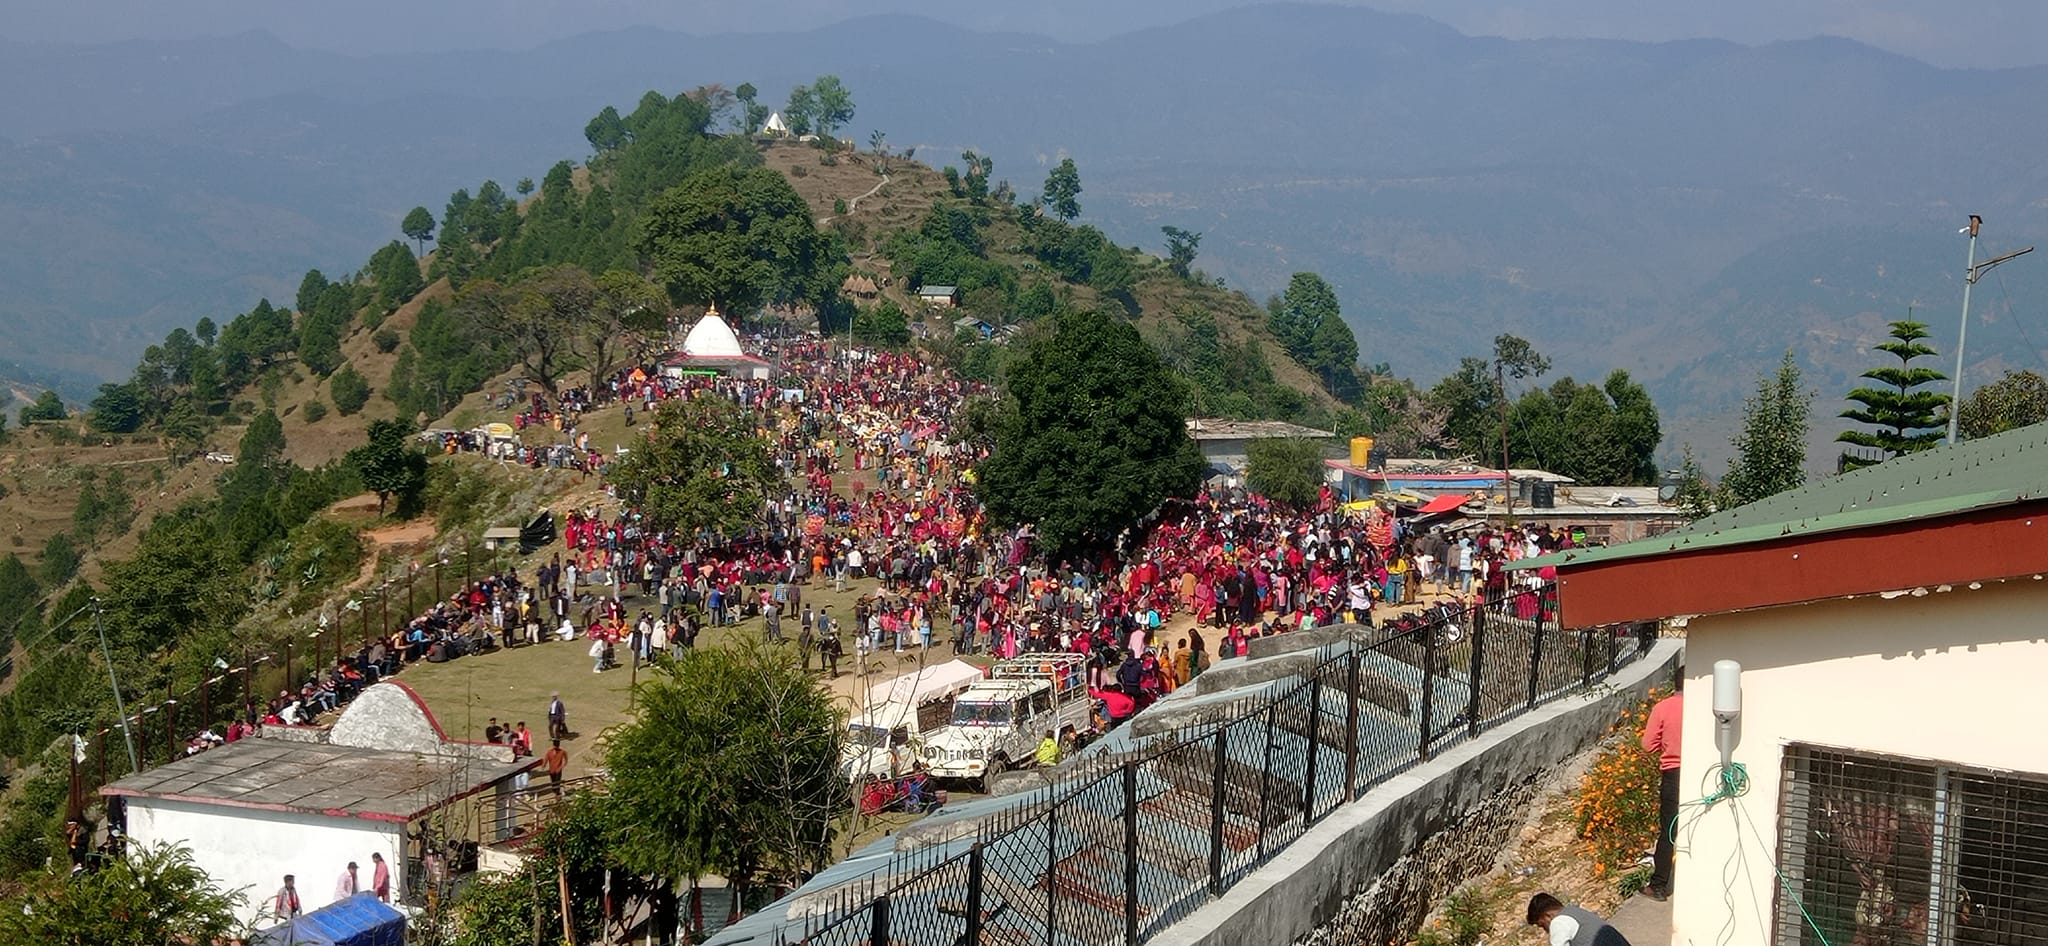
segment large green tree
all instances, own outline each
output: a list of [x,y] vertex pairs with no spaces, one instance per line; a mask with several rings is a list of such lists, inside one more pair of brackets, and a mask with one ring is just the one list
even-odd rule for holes
[[1776,373],[1758,375],[1755,392],[1744,402],[1742,428],[1732,440],[1735,452],[1721,484],[1729,503],[1738,505],[1753,502],[1803,485],[1806,478],[1805,464],[1810,412],[1814,393],[1804,385],[1802,372],[1790,350],[1785,351]]
[[1341,321],[1340,306],[1333,288],[1318,274],[1311,272],[1296,272],[1291,278],[1287,289],[1269,304],[1269,324],[1273,333],[1290,356],[1307,366],[1313,362],[1317,331],[1324,323]]
[[348,461],[356,468],[364,486],[378,496],[380,516],[390,500],[396,496],[400,512],[406,512],[415,507],[426,480],[427,462],[425,454],[410,443],[411,426],[405,422],[393,420],[374,420],[369,424],[368,443],[349,452]]
[[1177,276],[1184,278],[1189,276],[1203,235],[1198,232],[1189,231],[1175,226],[1162,226],[1162,232],[1167,241],[1168,261],[1169,270]]
[[1965,398],[1959,410],[1959,435],[1966,439],[1990,436],[2005,431],[2048,421],[2048,380],[2029,369],[2017,372],[2008,372],[1997,381],[1978,388]]
[[791,133],[799,136],[809,134],[813,131],[818,105],[816,96],[809,86],[799,85],[791,90],[783,114],[785,122]]
[[980,467],[977,490],[993,519],[1003,525],[1034,524],[1042,541],[1054,551],[1105,546],[1169,497],[1191,495],[1199,482],[1204,459],[1185,429],[1189,391],[1133,326],[1094,310],[1061,312],[1053,316],[1052,330],[1033,334],[1008,366],[1004,392],[996,407],[991,454]]
[[95,946],[162,946],[169,943],[225,943],[231,935],[245,930],[236,918],[236,910],[247,901],[241,893],[222,890],[182,847],[139,846],[101,870],[69,878],[51,870],[29,876],[18,891],[0,901],[0,942],[27,944],[91,944]]
[[765,302],[821,304],[837,287],[846,267],[845,247],[816,228],[808,206],[783,175],[769,168],[725,166],[698,172],[658,197],[643,217],[639,250],[676,303],[690,305],[714,305],[731,318],[745,317]]
[[19,424],[25,428],[35,423],[47,421],[57,421],[65,419],[68,412],[58,395],[53,390],[43,390],[33,402],[20,408],[18,415]]
[[611,851],[627,869],[672,882],[716,873],[743,887],[762,880],[794,886],[832,860],[835,820],[849,808],[851,797],[838,766],[844,720],[834,696],[804,668],[794,651],[757,646],[690,648],[676,661],[663,660],[637,689],[635,717],[607,733],[605,761],[617,828]]
[[655,414],[653,429],[645,440],[634,443],[627,457],[614,466],[609,476],[624,500],[638,508],[654,528],[673,531],[687,537],[738,540],[762,525],[765,501],[781,480],[750,420],[726,399],[701,395],[684,401],[666,401]]
[[1247,450],[1246,481],[1252,490],[1282,505],[1297,508],[1306,507],[1318,498],[1323,481],[1322,446],[1318,441],[1306,439],[1263,439],[1252,441]]
[[855,114],[855,107],[850,93],[837,76],[828,74],[818,77],[811,86],[810,91],[814,109],[812,117],[816,132],[823,137],[831,137],[836,130],[848,124]]
[[1076,164],[1071,158],[1065,158],[1047,175],[1040,202],[1062,221],[1071,221],[1080,214],[1078,195],[1083,192]]
[[595,295],[581,332],[576,335],[572,348],[595,385],[610,377],[619,368],[626,351],[648,348],[666,326],[669,306],[661,290],[636,272],[614,269],[603,273],[595,279]]
[[423,206],[415,206],[401,222],[401,230],[409,238],[415,241],[417,252],[424,256],[424,242],[432,237],[436,224],[433,213]]
[[1931,448],[1943,440],[1945,422],[1942,409],[1950,406],[1950,397],[1928,386],[1947,378],[1940,370],[1913,363],[1935,354],[1935,350],[1921,341],[1929,337],[1925,323],[1909,320],[1890,322],[1889,338],[1872,349],[1895,358],[1863,373],[1861,377],[1876,384],[1856,387],[1845,396],[1857,405],[1838,415],[1876,430],[1850,429],[1839,434],[1836,441],[1865,449],[1868,453],[1843,452],[1840,463],[1844,471],[1864,467],[1892,457]]
[[624,121],[614,106],[607,105],[586,125],[585,135],[594,152],[600,155],[615,151],[626,145],[630,139]]

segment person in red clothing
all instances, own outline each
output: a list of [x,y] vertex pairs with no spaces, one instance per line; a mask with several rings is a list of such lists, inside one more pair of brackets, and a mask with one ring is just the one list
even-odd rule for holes
[[1649,714],[1641,741],[1644,750],[1658,755],[1661,778],[1659,796],[1659,829],[1653,855],[1653,870],[1644,891],[1651,898],[1662,901],[1669,898],[1672,884],[1675,822],[1679,805],[1679,776],[1682,715],[1682,693],[1675,693],[1656,703]]

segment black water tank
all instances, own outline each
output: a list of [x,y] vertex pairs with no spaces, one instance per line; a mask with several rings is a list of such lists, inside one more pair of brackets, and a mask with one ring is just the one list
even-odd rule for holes
[[1533,481],[1530,492],[1530,500],[1532,508],[1541,509],[1550,509],[1555,508],[1555,483],[1543,480]]

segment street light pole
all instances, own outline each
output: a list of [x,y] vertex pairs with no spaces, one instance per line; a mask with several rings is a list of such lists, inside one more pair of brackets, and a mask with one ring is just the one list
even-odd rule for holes
[[2002,263],[2031,252],[2035,248],[2031,246],[1979,263],[1974,259],[1982,220],[1981,215],[1971,214],[1969,218],[1969,225],[1962,230],[1970,237],[1966,267],[1961,316],[1956,354],[1956,364],[1952,380],[1952,394],[1949,410],[1946,441],[1950,446],[1957,442],[1960,409],[1962,405],[1962,390],[1966,336],[1970,311],[1971,289],[1982,274]]
[[1957,440],[1959,413],[1961,407],[1964,352],[1970,306],[1970,297],[1976,274],[1975,256],[1982,216],[1971,214],[1967,229],[1969,244],[1956,358],[1946,440],[1952,446]]

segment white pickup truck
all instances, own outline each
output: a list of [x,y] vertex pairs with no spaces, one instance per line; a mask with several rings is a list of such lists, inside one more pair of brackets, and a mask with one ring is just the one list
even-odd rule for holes
[[958,659],[903,675],[876,689],[875,699],[866,710],[850,719],[841,754],[841,771],[850,781],[859,782],[869,777],[895,779],[911,773],[926,738],[949,724],[954,699],[961,693],[984,680],[983,670]]
[[986,793],[995,775],[1009,768],[1029,766],[1035,763],[1035,749],[1048,732],[1057,733],[1069,726],[1083,731],[1091,725],[1091,703],[1086,685],[1086,655],[1061,653],[1036,655],[1000,661],[990,669],[989,679],[966,690],[955,700],[950,724],[925,740],[923,756],[927,770],[935,778],[974,781]]

